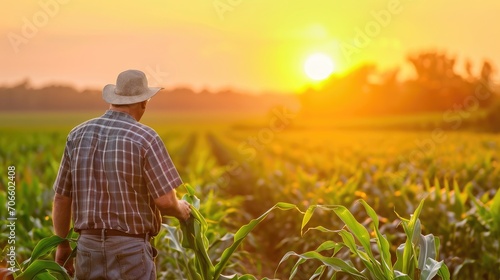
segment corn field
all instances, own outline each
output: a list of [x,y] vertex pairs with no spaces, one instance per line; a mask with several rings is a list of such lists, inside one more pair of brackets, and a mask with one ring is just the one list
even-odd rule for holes
[[[500,135],[465,131],[444,131],[437,142],[430,131],[402,130],[311,129],[297,125],[291,125],[280,130],[271,130],[265,122],[248,125],[235,125],[230,122],[208,125],[183,124],[156,119],[150,124],[161,136],[187,187],[179,187],[179,193],[192,203],[198,214],[187,224],[181,224],[175,219],[165,218],[163,229],[154,242],[160,253],[156,261],[159,279],[434,279],[500,279]],[[1,248],[8,247],[7,209],[8,199],[8,166],[15,166],[16,254],[17,279],[29,279],[22,272],[30,266],[40,267],[42,272],[64,280],[64,271],[51,270],[52,250],[57,243],[53,236],[51,213],[53,192],[52,185],[56,176],[66,137],[73,123],[54,124],[46,127],[37,125],[0,128],[0,186]],[[48,249],[31,254],[43,239]],[[2,259],[9,260],[5,248]],[[9,267],[5,260],[0,267]]]

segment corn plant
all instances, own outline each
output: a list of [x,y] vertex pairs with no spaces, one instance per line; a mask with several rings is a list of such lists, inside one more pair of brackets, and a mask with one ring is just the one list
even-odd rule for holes
[[[61,266],[54,261],[45,259],[45,257],[51,253],[59,244],[65,241],[68,241],[72,243],[76,243],[75,239],[71,238],[73,231],[70,231],[67,238],[62,238],[56,235],[44,238],[37,243],[31,254],[31,257],[21,263],[16,263],[17,267],[17,270],[9,273],[12,278],[18,280],[29,280],[33,279],[38,280],[49,280],[53,279],[58,280],[69,280],[71,279],[64,267]],[[76,254],[76,247],[74,247],[73,251],[66,261],[72,261],[72,259]]]
[[[344,273],[355,279],[424,279],[429,280],[438,275],[443,279],[451,279],[447,266],[441,261],[436,261],[440,241],[431,234],[425,236],[421,234],[421,227],[418,217],[423,206],[423,199],[410,219],[400,218],[407,238],[405,243],[400,245],[397,251],[397,260],[393,265],[390,250],[390,245],[386,237],[379,231],[379,218],[375,211],[363,200],[359,200],[364,207],[373,224],[374,240],[370,238],[370,232],[360,223],[354,217],[345,206],[337,205],[330,206],[320,205],[314,205],[308,208],[303,218],[301,230],[303,231],[317,208],[332,211],[345,223],[345,228],[338,230],[331,230],[321,226],[310,228],[324,232],[336,232],[341,238],[343,242],[325,241],[315,250],[300,254],[291,251],[285,254],[279,263],[281,264],[292,256],[297,256],[298,260],[292,268],[290,280],[296,275],[301,264],[309,260],[316,260],[322,263],[312,275],[311,279],[319,278],[326,273],[332,274],[332,279],[336,279],[338,273]],[[360,270],[349,260],[345,260],[336,256],[345,247],[362,262],[364,269]],[[330,256],[326,256],[321,253],[332,249],[334,253]],[[377,246],[372,246],[373,242]]]
[[455,270],[453,274],[453,279],[499,279],[500,273],[500,188],[492,199],[481,199],[471,196],[474,207],[463,221],[458,224],[457,229],[463,236],[456,235],[457,240],[460,236],[460,244],[466,248],[475,248],[476,254],[467,256]]
[[[191,204],[191,217],[185,222],[180,222],[180,231],[175,227],[164,225],[167,230],[167,234],[165,237],[170,243],[173,249],[181,253],[182,257],[178,261],[179,265],[185,269],[185,275],[178,275],[179,278],[186,278],[190,280],[228,279],[237,280],[255,279],[254,275],[224,275],[222,274],[228,265],[232,256],[251,231],[269,215],[274,209],[287,210],[295,209],[299,210],[295,205],[281,202],[272,207],[256,219],[252,219],[249,223],[243,226],[233,235],[225,235],[222,239],[233,239],[232,244],[224,250],[215,263],[209,256],[210,245],[206,235],[208,228],[208,223],[199,211],[200,201],[194,194],[194,189],[190,186],[185,184],[187,192],[182,198]],[[187,249],[193,250],[194,254],[190,259]]]

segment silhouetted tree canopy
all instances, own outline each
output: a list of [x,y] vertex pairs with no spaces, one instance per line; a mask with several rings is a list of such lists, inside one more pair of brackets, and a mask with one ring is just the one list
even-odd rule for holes
[[337,75],[330,78],[320,90],[309,89],[302,94],[301,99],[304,116],[320,117],[335,116],[363,116],[401,114],[410,114],[428,112],[443,112],[450,110],[466,109],[476,105],[481,108],[485,108],[494,103],[497,98],[492,82],[493,68],[490,62],[484,61],[480,71],[476,76],[472,72],[472,65],[470,61],[465,62],[465,78],[456,72],[456,58],[440,52],[429,51],[410,55],[406,58],[415,71],[415,77],[404,81],[398,81],[399,68],[379,73],[374,65],[364,65],[342,76]]
[[[150,110],[177,112],[216,112],[265,113],[275,105],[284,105],[290,108],[298,108],[300,103],[302,117],[365,116],[401,114],[411,114],[427,112],[445,112],[449,110],[458,110],[469,109],[473,106],[480,108],[490,107],[498,99],[492,81],[495,67],[488,61],[484,61],[477,74],[472,73],[473,65],[469,60],[464,63],[463,76],[457,73],[456,58],[440,52],[428,51],[409,55],[406,59],[415,71],[414,78],[401,81],[398,76],[400,72],[398,68],[380,72],[374,64],[364,65],[344,74],[331,76],[319,90],[311,88],[300,94],[268,94],[254,95],[234,92],[229,90],[214,92],[204,90],[196,92],[189,88],[177,88],[159,93],[149,105]],[[25,110],[44,110],[48,111],[61,110],[104,110],[108,105],[101,99],[101,90],[89,90],[79,91],[70,86],[52,85],[39,88],[33,88],[28,80],[22,80],[17,85],[0,87],[0,111]]]

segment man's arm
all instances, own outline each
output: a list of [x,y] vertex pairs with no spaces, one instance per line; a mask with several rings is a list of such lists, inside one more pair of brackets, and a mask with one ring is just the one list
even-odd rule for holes
[[[56,193],[54,197],[53,206],[52,216],[54,229],[56,235],[65,239],[68,234],[70,229],[71,217],[71,210],[72,198],[64,196]],[[65,241],[57,247],[56,253],[55,260],[58,264],[63,265],[71,254],[72,250],[68,241]],[[74,272],[73,261],[69,261],[65,266],[66,269],[71,276]]]
[[54,197],[52,215],[53,223],[55,234],[63,238],[65,238],[69,232],[71,219],[71,210],[72,198],[64,196],[56,193]]
[[175,189],[162,196],[154,200],[155,203],[158,207],[163,215],[172,216],[177,218],[180,220],[187,220],[189,217],[191,211],[189,203],[183,200],[177,199]]

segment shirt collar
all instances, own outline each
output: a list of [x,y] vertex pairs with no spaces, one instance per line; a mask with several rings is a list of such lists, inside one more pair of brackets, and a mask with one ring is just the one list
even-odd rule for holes
[[111,110],[107,110],[103,117],[106,117],[112,119],[116,119],[131,122],[137,122],[134,117],[127,113]]

